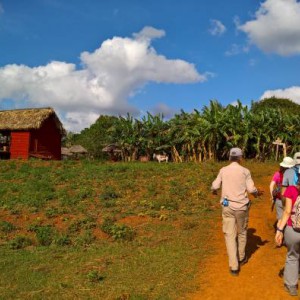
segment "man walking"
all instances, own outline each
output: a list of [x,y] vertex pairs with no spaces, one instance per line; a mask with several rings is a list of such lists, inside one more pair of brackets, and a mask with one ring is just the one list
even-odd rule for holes
[[222,186],[221,200],[222,208],[223,229],[229,262],[229,266],[231,275],[236,276],[239,274],[240,266],[246,263],[248,259],[245,254],[245,251],[247,239],[247,232],[249,212],[250,202],[246,192],[253,194],[256,198],[260,193],[254,185],[250,171],[240,165],[243,154],[241,148],[232,148],[229,155],[229,159],[231,162],[228,166],[221,168],[217,177],[213,182],[211,188],[213,193],[216,194],[217,190]]

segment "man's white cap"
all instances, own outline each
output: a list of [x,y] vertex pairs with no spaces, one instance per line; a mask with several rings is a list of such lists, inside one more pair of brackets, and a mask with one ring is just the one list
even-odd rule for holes
[[230,152],[229,156],[232,157],[230,156],[239,157],[243,155],[243,154],[242,150],[239,148],[232,148],[230,151]]

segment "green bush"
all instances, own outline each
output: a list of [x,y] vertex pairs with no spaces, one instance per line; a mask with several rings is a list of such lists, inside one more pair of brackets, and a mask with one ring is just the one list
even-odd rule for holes
[[111,231],[111,236],[116,240],[121,240],[132,241],[134,238],[136,234],[133,228],[123,224],[116,224],[112,226]]
[[48,246],[52,243],[54,236],[54,231],[52,227],[50,226],[37,226],[35,230],[38,245],[44,246]]
[[114,225],[115,221],[114,219],[110,218],[105,218],[103,222],[100,227],[101,230],[105,233],[110,235],[111,227]]
[[136,233],[133,228],[130,227],[124,224],[116,224],[113,220],[108,218],[109,219],[105,219],[100,228],[104,232],[110,236],[115,240],[122,240],[131,241],[135,238]]
[[93,243],[95,239],[95,237],[92,232],[91,230],[86,230],[85,232],[76,239],[76,244],[81,246],[85,246],[89,245]]
[[176,210],[176,212],[179,208],[179,205],[178,200],[171,198],[160,198],[155,200],[154,200],[149,203],[150,208],[156,210],[166,209],[169,210]]
[[71,239],[68,235],[62,234],[63,235],[59,235],[55,237],[54,242],[56,245],[61,246],[68,246],[72,244],[72,240]]
[[79,191],[77,192],[76,197],[78,200],[82,200],[92,197],[94,195],[94,191],[89,187],[81,187]]
[[113,199],[119,198],[119,196],[115,191],[113,187],[108,186],[107,185],[102,193],[101,192],[100,199],[104,200]]
[[17,236],[9,242],[9,245],[10,249],[16,250],[18,249],[22,249],[33,244],[31,239],[25,236]]
[[11,223],[6,221],[2,221],[1,223],[0,221],[0,231],[5,232],[3,233],[8,233],[13,231],[17,228]]
[[105,278],[104,276],[99,273],[100,272],[96,270],[92,270],[88,272],[86,276],[89,281],[92,282],[96,283],[97,282],[103,281]]
[[59,215],[59,209],[54,207],[49,207],[51,208],[47,208],[45,212],[46,217],[51,218],[53,218]]

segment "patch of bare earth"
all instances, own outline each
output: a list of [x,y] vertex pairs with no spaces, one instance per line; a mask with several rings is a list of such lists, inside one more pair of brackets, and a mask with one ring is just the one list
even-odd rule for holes
[[276,220],[275,209],[272,213],[269,196],[269,183],[270,177],[260,178],[260,183],[259,187],[263,189],[265,193],[260,199],[254,199],[253,204],[250,210],[250,216],[248,233],[247,254],[249,258],[248,263],[241,267],[240,276],[234,277],[229,273],[228,262],[222,228],[221,208],[220,214],[212,229],[215,234],[211,244],[215,253],[204,261],[204,265],[199,265],[199,274],[198,281],[199,291],[194,294],[185,296],[185,299],[195,300],[200,299],[232,299],[270,299],[275,300],[293,298],[283,289],[283,279],[278,276],[279,272],[284,266],[286,255],[286,247],[276,248],[274,241],[274,230],[273,225]]

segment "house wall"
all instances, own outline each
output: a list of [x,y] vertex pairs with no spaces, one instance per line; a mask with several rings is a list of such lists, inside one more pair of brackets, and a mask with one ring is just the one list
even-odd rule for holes
[[31,131],[30,142],[30,153],[40,153],[47,156],[51,156],[52,159],[59,160],[61,159],[61,135],[60,131],[57,127],[53,117],[51,117],[45,120],[40,129]]
[[10,154],[10,158],[13,159],[17,159],[21,158],[24,159],[28,159],[29,157],[30,134],[30,132],[28,131],[20,131],[16,132],[12,131],[11,134]]

